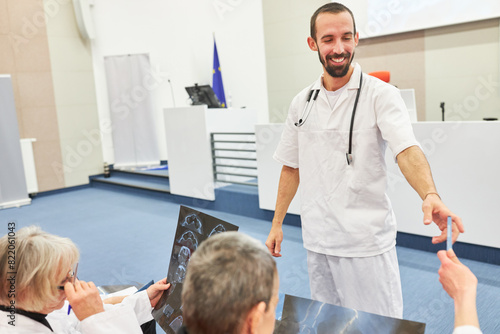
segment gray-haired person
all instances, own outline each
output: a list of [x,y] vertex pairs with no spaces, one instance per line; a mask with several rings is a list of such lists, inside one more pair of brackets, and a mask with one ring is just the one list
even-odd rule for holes
[[258,241],[246,235],[236,232],[225,232],[213,236],[203,242],[191,258],[188,266],[182,294],[184,325],[178,333],[201,334],[216,334],[225,333],[229,334],[252,333],[266,334],[274,332],[275,312],[278,301],[279,280],[275,262],[264,245]]
[[[151,311],[161,297],[162,292],[170,286],[164,279],[151,286],[147,290],[128,297],[116,305],[104,305],[93,282],[86,282],[76,279],[76,270],[79,258],[79,252],[75,244],[69,239],[47,233],[35,226],[21,228],[17,231],[13,230],[0,238],[0,333],[5,334],[14,333],[19,334],[38,333],[70,333],[74,334],[83,333],[93,334],[104,333],[126,333],[143,334],[140,325],[152,320]],[[68,301],[72,307],[71,313],[68,313]]]

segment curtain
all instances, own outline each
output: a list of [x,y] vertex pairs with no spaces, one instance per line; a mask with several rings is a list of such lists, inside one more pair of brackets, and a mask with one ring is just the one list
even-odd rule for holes
[[161,162],[158,145],[152,99],[152,94],[157,87],[147,54],[137,54],[135,55],[126,55],[105,57],[105,66],[109,100],[115,161],[114,162],[115,167],[132,167],[152,165],[157,165]]

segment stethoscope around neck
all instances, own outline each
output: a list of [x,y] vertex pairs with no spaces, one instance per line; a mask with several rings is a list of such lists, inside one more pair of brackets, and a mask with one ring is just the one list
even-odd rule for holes
[[[363,76],[361,72],[360,77],[360,81],[359,88],[357,92],[352,112],[350,124],[349,141],[348,151],[346,154],[346,159],[349,166],[352,162],[353,158],[352,151],[352,139],[354,120],[358,102],[361,90],[362,84],[362,80]],[[320,89],[312,89],[309,93],[302,115],[299,119],[298,122],[294,123],[296,127],[300,127],[304,125],[308,117],[314,103],[319,95]]]

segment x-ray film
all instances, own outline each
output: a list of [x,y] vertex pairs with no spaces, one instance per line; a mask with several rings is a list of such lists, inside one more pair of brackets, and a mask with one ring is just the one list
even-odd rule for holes
[[274,333],[279,334],[363,334],[383,333],[390,334],[404,333],[409,334],[420,334],[425,332],[425,324],[417,322],[393,318],[360,311],[293,296],[285,295],[283,310],[281,321],[277,321]]
[[181,296],[182,288],[190,258],[202,242],[212,235],[227,231],[238,231],[238,226],[232,224],[187,207],[181,205],[180,209],[178,223],[173,245],[167,277],[167,281],[171,284],[171,288],[162,297],[153,311],[153,317],[164,330],[168,334],[175,334],[183,323]]

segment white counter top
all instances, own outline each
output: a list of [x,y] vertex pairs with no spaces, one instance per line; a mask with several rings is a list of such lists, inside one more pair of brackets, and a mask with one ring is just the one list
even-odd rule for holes
[[[415,134],[429,161],[437,188],[445,204],[454,212],[462,217],[467,232],[460,236],[459,241],[500,248],[500,122],[474,121],[470,122],[418,122],[413,124]],[[391,153],[388,149],[386,156],[389,186],[388,194],[391,199],[398,223],[398,231],[427,236],[433,236],[439,234],[436,226],[423,226],[422,201],[406,181],[391,157]],[[281,166],[271,158],[279,141],[283,124],[262,124],[256,126],[259,185],[259,202],[262,209],[274,210]],[[299,214],[299,199],[295,198],[290,208],[289,213]]]

